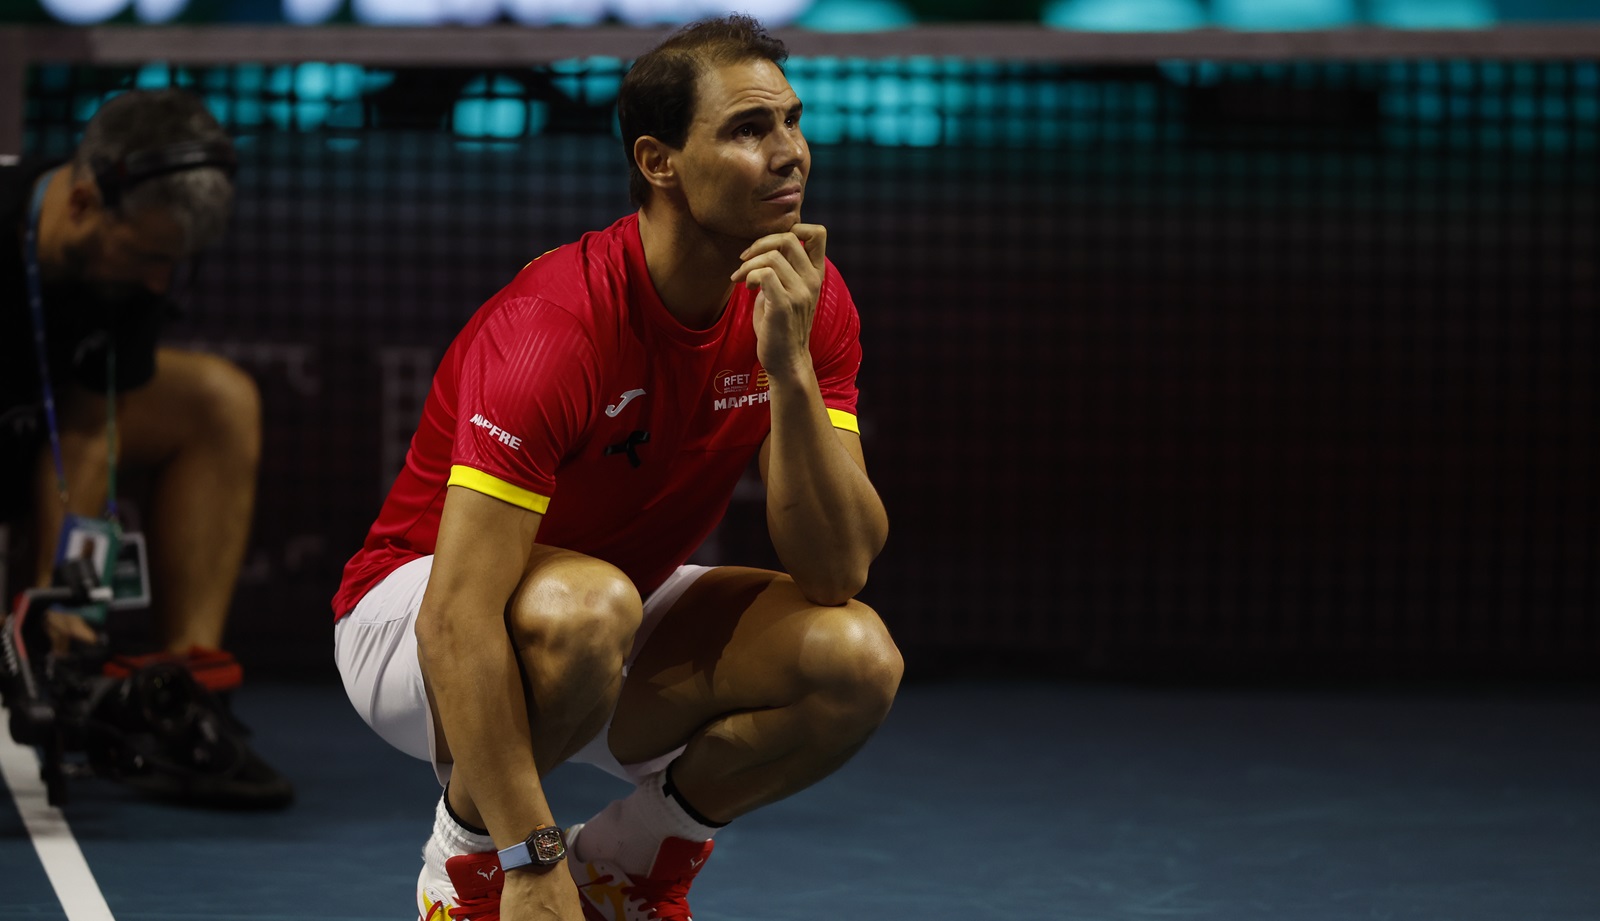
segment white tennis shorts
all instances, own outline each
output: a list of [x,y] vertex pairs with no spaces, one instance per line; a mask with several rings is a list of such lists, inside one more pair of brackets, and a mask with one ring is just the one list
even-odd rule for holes
[[[348,696],[358,713],[385,741],[409,755],[430,762],[442,786],[448,781],[451,765],[437,760],[433,725],[417,651],[415,625],[434,557],[426,556],[403,564],[367,593],[352,612],[335,624],[335,659]],[[690,585],[711,567],[687,565],[680,567],[644,601],[642,622],[624,666],[624,676],[655,625]],[[680,753],[681,749],[642,764],[621,765],[607,746],[608,725],[571,760],[596,766],[617,777],[634,782],[662,768]]]

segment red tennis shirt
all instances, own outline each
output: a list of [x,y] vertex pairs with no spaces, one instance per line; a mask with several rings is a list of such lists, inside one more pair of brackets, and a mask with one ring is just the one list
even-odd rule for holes
[[[636,214],[537,258],[476,312],[446,351],[434,378],[404,464],[359,552],[347,564],[333,604],[336,619],[348,613],[370,589],[398,566],[434,551],[447,485],[460,485],[542,514],[538,542],[591,555],[617,566],[647,595],[685,561],[721,520],[739,478],[771,429],[767,379],[758,362],[751,313],[755,294],[738,285],[719,321],[707,330],[686,329],[665,309],[648,274]],[[835,426],[855,431],[860,320],[848,290],[830,261],[814,321],[809,345],[824,401]]]

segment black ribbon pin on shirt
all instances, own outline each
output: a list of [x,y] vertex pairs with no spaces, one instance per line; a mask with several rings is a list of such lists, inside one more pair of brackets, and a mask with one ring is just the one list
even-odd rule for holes
[[636,446],[648,443],[650,439],[649,431],[635,430],[628,435],[626,440],[606,447],[603,453],[605,457],[625,452],[632,467],[636,469],[641,466],[642,460],[636,450]]

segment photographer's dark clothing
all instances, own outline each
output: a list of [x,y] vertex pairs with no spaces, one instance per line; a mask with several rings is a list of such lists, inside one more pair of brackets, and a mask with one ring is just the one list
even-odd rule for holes
[[[60,163],[36,160],[0,167],[0,520],[12,519],[26,508],[37,453],[48,440],[30,310],[23,243],[35,181]],[[116,392],[123,392],[146,384],[154,375],[157,340],[172,311],[168,299],[132,289],[114,299],[76,279],[45,281],[44,304],[47,352],[58,408],[71,390],[79,387],[103,394],[107,388],[107,342],[115,342]]]

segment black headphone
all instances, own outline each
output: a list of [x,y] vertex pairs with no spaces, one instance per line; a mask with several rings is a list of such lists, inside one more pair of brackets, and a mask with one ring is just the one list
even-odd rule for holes
[[157,177],[186,170],[211,167],[222,170],[231,180],[237,171],[237,156],[232,142],[226,139],[189,141],[153,149],[129,153],[115,160],[96,159],[91,165],[105,208],[115,209],[129,190],[138,184]]

